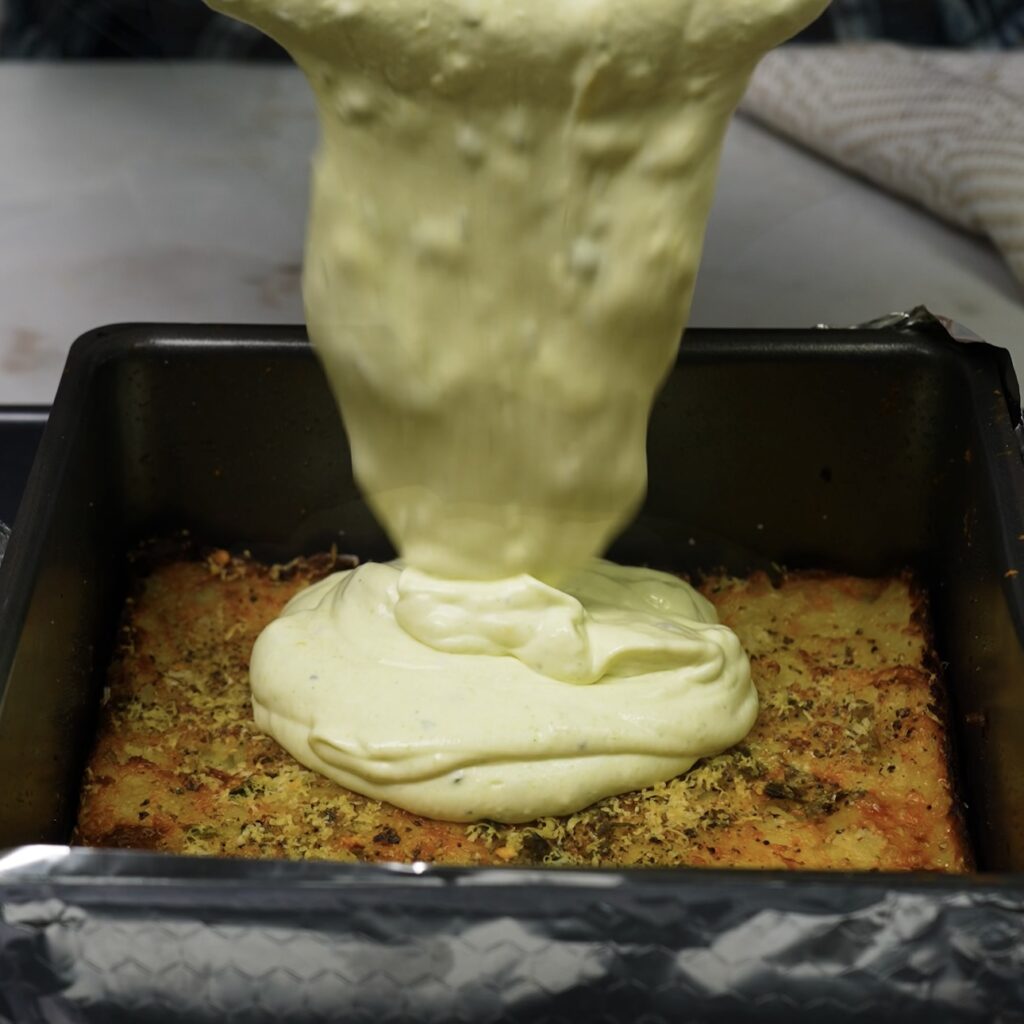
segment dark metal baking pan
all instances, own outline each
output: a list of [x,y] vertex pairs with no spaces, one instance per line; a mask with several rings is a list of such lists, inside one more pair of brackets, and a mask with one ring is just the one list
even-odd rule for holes
[[[680,570],[809,566],[872,574],[912,565],[929,587],[939,649],[952,691],[952,724],[973,847],[985,876],[951,878],[711,872],[565,874],[240,863],[79,851],[16,849],[0,862],[0,979],[22,979],[24,993],[47,987],[61,1013],[30,1020],[218,1020],[218,993],[231,992],[238,1020],[420,1019],[512,1020],[633,1019],[641,1011],[656,1019],[737,1020],[756,1008],[759,1020],[936,1014],[943,1020],[1024,1019],[1024,686],[1024,469],[1015,429],[1021,421],[1016,382],[1005,351],[954,342],[934,325],[859,331],[692,331],[654,412],[650,440],[650,490],[642,513],[612,554]],[[363,556],[385,556],[389,548],[353,485],[343,431],[320,370],[300,329],[127,326],[93,332],[73,349],[0,573],[0,847],[66,843],[124,587],[124,552],[139,538],[185,527],[206,541],[278,558],[337,543]],[[298,987],[291,952],[276,983],[274,956],[231,961],[233,941],[311,943],[337,967]],[[401,982],[419,1001],[380,1002],[365,972],[404,949],[419,967]],[[236,983],[184,981],[226,957],[223,967],[259,981],[247,996]],[[159,964],[130,954],[148,930],[170,942]],[[148,1015],[118,1016],[126,991]],[[543,968],[575,954],[579,971]],[[343,1015],[330,1016],[326,992],[337,992]]]
[[19,505],[49,413],[49,406],[6,406],[0,408],[0,522],[12,524]]

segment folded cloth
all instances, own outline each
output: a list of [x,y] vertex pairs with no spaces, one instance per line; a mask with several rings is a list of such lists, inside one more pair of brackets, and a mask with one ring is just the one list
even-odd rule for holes
[[851,46],[789,46],[773,52],[760,65],[742,107],[745,113],[835,162],[924,207],[964,229],[989,236],[1024,283],[1024,52],[955,52],[906,48],[888,43]]

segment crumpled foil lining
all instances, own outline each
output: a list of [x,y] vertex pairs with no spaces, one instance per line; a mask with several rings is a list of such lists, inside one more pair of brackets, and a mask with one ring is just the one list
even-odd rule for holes
[[219,861],[30,846],[0,857],[0,1019],[25,1024],[84,1022],[296,1022],[549,1022],[924,1021],[939,1024],[1024,1021],[1024,885],[969,878],[673,872],[608,872],[432,869],[425,864],[387,867]]
[[891,329],[898,330],[933,329],[937,328],[954,341],[965,343],[985,343],[983,339],[969,328],[950,318],[932,312],[925,305],[920,305],[908,311],[889,313],[855,325],[841,325],[818,324],[818,329],[829,330],[880,330]]

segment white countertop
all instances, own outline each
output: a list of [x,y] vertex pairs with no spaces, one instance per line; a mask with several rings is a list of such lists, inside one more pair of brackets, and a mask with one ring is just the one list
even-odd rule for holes
[[[0,404],[50,402],[69,346],[78,334],[104,323],[138,320],[287,323],[302,320],[299,280],[309,157],[316,133],[312,104],[299,72],[284,66],[168,64],[50,64],[6,62],[0,70]],[[961,321],[988,340],[1009,348],[1024,369],[1024,292],[989,245],[955,230],[740,119],[731,129],[691,322],[701,326],[804,326],[821,322],[846,324],[922,304]]]

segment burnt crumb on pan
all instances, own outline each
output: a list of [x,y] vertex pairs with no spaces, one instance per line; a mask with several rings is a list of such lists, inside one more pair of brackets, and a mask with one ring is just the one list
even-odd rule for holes
[[385,826],[380,832],[373,837],[373,842],[381,844],[392,845],[396,845],[401,843],[401,838],[392,826]]
[[759,720],[744,742],[663,784],[604,800],[573,815],[513,825],[432,821],[346,790],[299,765],[253,724],[248,689],[248,658],[256,635],[297,591],[357,561],[334,550],[272,566],[227,547],[203,547],[186,534],[141,546],[131,560],[133,578],[106,687],[97,740],[84,780],[75,842],[199,855],[356,861],[421,860],[450,865],[637,866],[701,866],[808,869],[965,871],[970,867],[947,733],[948,708],[923,593],[909,574],[870,580],[817,572],[710,576],[699,585],[748,650],[761,705]]
[[526,831],[523,836],[521,846],[524,858],[534,863],[544,862],[545,857],[552,851],[551,842],[539,833],[532,831]]

